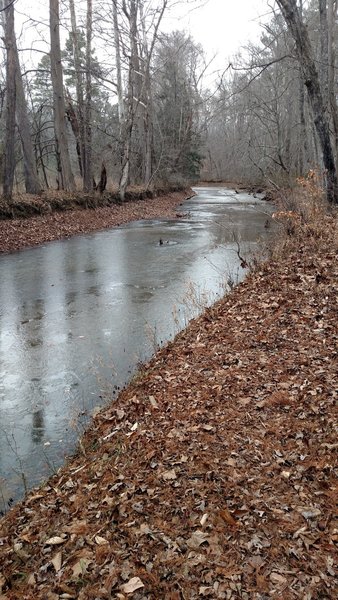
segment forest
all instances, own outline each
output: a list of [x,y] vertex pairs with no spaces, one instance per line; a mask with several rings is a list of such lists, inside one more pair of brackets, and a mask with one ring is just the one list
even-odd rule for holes
[[[97,1],[49,0],[49,20],[41,21],[33,15],[26,16],[25,27],[16,24],[22,21],[21,2],[2,0],[3,58],[1,73],[1,164],[3,196],[9,202],[14,192],[36,194],[50,188],[68,191],[103,192],[107,184],[115,186],[122,202],[129,184],[147,189],[163,185],[185,185],[199,180],[244,182],[251,185],[258,184],[275,189],[292,185],[296,179],[315,169],[326,188],[329,201],[337,202],[338,111],[337,106],[337,2],[333,0],[281,0],[266,4],[270,14],[263,24],[259,43],[243,43],[243,47],[211,84],[205,82],[209,65],[202,47],[192,35],[180,30],[163,31],[163,18],[178,3],[171,0],[104,0]],[[36,50],[39,38],[44,41],[43,49]]]

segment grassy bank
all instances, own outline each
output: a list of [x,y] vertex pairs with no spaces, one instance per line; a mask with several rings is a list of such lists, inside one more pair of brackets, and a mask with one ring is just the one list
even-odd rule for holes
[[299,213],[285,205],[275,217],[280,224],[279,240],[241,285],[194,321],[165,348],[161,350],[111,406],[97,415],[82,441],[79,454],[42,488],[35,490],[2,520],[0,534],[0,599],[116,598],[151,599],[237,598],[250,599],[337,598],[334,564],[336,559],[337,529],[334,521],[336,449],[337,329],[338,246],[337,221],[305,188],[298,197]]

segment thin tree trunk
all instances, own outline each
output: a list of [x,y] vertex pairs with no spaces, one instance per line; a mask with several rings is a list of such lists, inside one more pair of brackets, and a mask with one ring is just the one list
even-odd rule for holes
[[85,158],[86,156],[84,172],[84,191],[88,192],[92,190],[93,186],[92,151],[92,140],[91,117],[92,108],[91,105],[92,92],[91,69],[92,39],[92,0],[87,0],[86,38],[86,88],[85,111]]
[[152,99],[150,73],[150,55],[148,47],[143,6],[142,1],[140,4],[140,14],[143,39],[144,62],[143,99],[143,122],[144,134],[143,157],[143,181],[147,189],[152,177],[153,140],[153,130],[151,114],[152,112]]
[[112,0],[113,12],[114,35],[115,49],[116,74],[117,84],[118,111],[119,123],[119,142],[118,144],[119,160],[121,168],[121,172],[119,186],[120,199],[124,201],[125,190],[128,183],[129,175],[129,158],[128,161],[128,167],[127,172],[124,176],[122,171],[126,168],[124,156],[125,152],[125,143],[124,136],[126,132],[126,123],[125,104],[124,100],[122,78],[121,57],[120,36],[118,19],[117,0]]
[[[304,82],[300,71],[299,74],[299,108],[300,130],[300,139],[298,161],[298,168],[300,176],[305,174],[305,163],[308,159],[308,150],[307,135],[305,115],[305,93]],[[300,14],[302,17],[303,5],[302,0],[300,0],[299,7]]]
[[328,27],[327,4],[327,0],[318,0],[319,6],[320,28],[320,81],[324,105],[326,113],[328,113],[329,103],[329,60]]
[[302,20],[296,4],[296,0],[276,0],[279,6],[289,30],[295,42],[298,58],[311,105],[313,113],[315,127],[320,141],[323,163],[326,171],[327,183],[327,198],[330,203],[338,203],[338,183],[333,151],[330,138],[329,124],[327,118],[317,70],[307,29]]
[[65,104],[63,90],[63,78],[61,56],[59,26],[59,0],[50,0],[50,33],[51,49],[50,53],[51,63],[51,76],[53,91],[53,98],[54,120],[57,154],[58,166],[60,175],[59,188],[71,191],[75,190],[75,184],[73,174],[71,168],[68,144],[67,136]]
[[[84,119],[84,107],[83,84],[83,78],[81,70],[81,64],[76,17],[74,0],[69,0],[70,13],[71,19],[71,31],[73,47],[73,53],[75,72],[75,83],[77,102],[77,120],[78,130],[76,139],[79,164],[80,173],[82,178],[84,173],[85,153],[85,142]],[[72,126],[74,134],[74,128]]]
[[338,169],[338,111],[335,86],[335,73],[336,51],[337,25],[336,26],[337,18],[337,0],[328,0],[328,37],[329,55],[328,59],[329,67],[329,73],[328,77],[329,81],[329,103],[331,111],[333,125],[335,150],[336,166]]
[[66,91],[66,113],[72,129],[76,143],[76,149],[78,161],[80,176],[83,177],[83,154],[81,151],[82,147],[81,140],[80,127],[79,122],[78,115],[73,105],[71,97],[68,91]]
[[3,195],[5,199],[10,201],[12,198],[14,179],[15,167],[15,121],[16,99],[16,73],[17,65],[15,53],[14,9],[13,3],[5,10],[4,21],[6,56],[6,110],[5,129],[4,152]]
[[122,124],[125,116],[125,111],[123,93],[122,77],[121,60],[121,56],[120,41],[118,19],[117,4],[117,0],[112,0],[113,10],[114,37],[115,47],[116,74],[117,82],[118,111],[119,117],[119,121],[120,125]]
[[142,159],[144,140],[144,124],[140,106],[141,106],[143,86],[140,61],[138,22],[138,13],[141,0],[130,0],[130,20],[130,43],[131,47],[130,51],[131,87],[132,94],[129,96],[132,106],[132,112],[134,140],[136,143],[133,148],[134,152],[134,180],[136,174],[136,182],[142,181]]
[[140,98],[139,93],[140,90],[138,85],[140,73],[137,43],[137,0],[130,0],[130,10],[128,14],[124,6],[125,13],[129,21],[130,54],[129,61],[128,87],[127,110],[127,115],[124,120],[122,132],[122,140],[123,145],[121,174],[119,182],[119,194],[122,202],[125,200],[125,194],[127,186],[129,182],[130,172],[131,145],[134,126],[135,116],[138,106]]
[[22,145],[24,165],[25,187],[27,193],[36,194],[41,194],[41,186],[38,177],[33,144],[31,134],[27,106],[21,72],[16,41],[14,39],[14,50],[16,57],[16,115],[18,127]]

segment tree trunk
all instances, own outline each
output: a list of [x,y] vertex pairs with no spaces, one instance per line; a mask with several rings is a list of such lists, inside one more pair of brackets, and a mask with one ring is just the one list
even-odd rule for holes
[[[299,74],[299,110],[300,132],[300,140],[298,152],[298,171],[301,176],[305,176],[305,165],[308,158],[308,148],[307,135],[305,115],[305,93],[304,82],[300,71]],[[300,15],[302,18],[303,4],[302,0],[300,0],[299,7]]]
[[16,41],[14,39],[14,50],[16,57],[16,115],[19,133],[21,139],[23,154],[24,165],[25,187],[27,193],[34,194],[41,194],[41,186],[38,177],[33,144],[31,134],[27,106],[21,72]]
[[117,0],[112,0],[113,4],[113,15],[114,31],[115,53],[116,69],[117,87],[118,107],[119,121],[120,125],[122,125],[125,115],[122,80],[121,57],[120,41],[118,19],[117,4]]
[[59,0],[50,0],[50,34],[51,48],[50,52],[51,66],[51,76],[53,92],[54,125],[56,141],[58,166],[60,176],[59,185],[60,189],[75,191],[75,184],[73,174],[71,168],[68,144],[67,136],[65,104],[63,90],[63,78],[61,56],[59,26]]
[[338,183],[333,151],[330,138],[329,124],[327,118],[317,70],[307,29],[302,20],[296,4],[296,0],[276,0],[279,6],[291,35],[295,43],[299,62],[312,109],[315,127],[319,138],[324,166],[326,171],[327,183],[327,198],[330,203],[338,203]]
[[337,0],[328,0],[328,52],[329,72],[328,76],[329,82],[329,105],[331,111],[334,135],[336,166],[338,169],[338,112],[335,85],[335,70],[336,52],[337,24],[336,26],[337,18]]
[[122,135],[121,146],[123,143],[121,173],[119,183],[119,193],[122,203],[125,199],[125,194],[128,183],[129,183],[132,136],[135,123],[135,117],[140,98],[139,93],[140,90],[139,85],[140,72],[137,42],[137,18],[138,0],[130,0],[130,9],[128,14],[124,5],[124,10],[129,22],[129,33],[130,47],[129,62],[128,85],[127,108],[127,114],[124,119],[122,130]]
[[[72,116],[76,117],[77,125],[77,135],[76,140],[79,165],[81,178],[83,177],[85,158],[85,143],[84,120],[84,107],[83,84],[83,78],[81,70],[81,64],[76,17],[74,0],[69,0],[70,13],[71,19],[71,31],[73,46],[73,53],[75,72],[75,82],[77,102],[77,111]],[[76,121],[71,121],[73,131],[75,135],[73,124]]]
[[86,88],[85,111],[85,118],[84,122],[85,128],[85,154],[84,177],[84,191],[87,192],[91,191],[93,186],[92,159],[92,140],[91,117],[92,88],[91,73],[92,34],[92,0],[87,0],[86,38]]
[[5,11],[4,27],[5,35],[6,59],[6,108],[5,129],[4,152],[3,196],[7,200],[11,200],[13,191],[15,164],[15,121],[16,99],[16,74],[17,64],[15,54],[14,8],[12,3]]
[[320,81],[324,105],[326,113],[328,114],[329,102],[329,60],[328,29],[327,6],[327,0],[318,0],[319,6],[320,28]]
[[76,150],[78,161],[80,176],[83,177],[83,152],[81,151],[83,147],[81,142],[83,139],[80,133],[80,127],[79,122],[78,115],[75,109],[70,95],[67,89],[66,92],[66,113],[67,117],[72,129],[76,143]]

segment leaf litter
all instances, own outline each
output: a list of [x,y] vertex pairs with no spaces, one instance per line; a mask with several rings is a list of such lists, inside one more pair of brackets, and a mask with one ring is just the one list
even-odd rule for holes
[[[26,218],[0,219],[0,252],[9,252],[72,236],[115,227],[129,222],[138,220],[170,217],[171,218],[183,216],[178,212],[178,205],[193,194],[192,190],[185,190],[142,200],[133,200],[120,204],[115,203],[108,206],[103,206],[95,208],[75,208],[63,210]],[[32,196],[32,202],[36,198]]]
[[337,220],[327,216],[320,238],[308,236],[290,242],[281,260],[267,260],[228,295],[195,320],[152,359],[114,403],[96,415],[82,442],[85,454],[79,453],[38,491],[32,491],[23,502],[14,507],[0,523],[0,600],[77,598],[81,600],[115,598],[180,600],[197,598],[252,599],[332,599],[338,596],[336,573],[338,532],[335,509],[337,497],[337,307],[338,301]]

